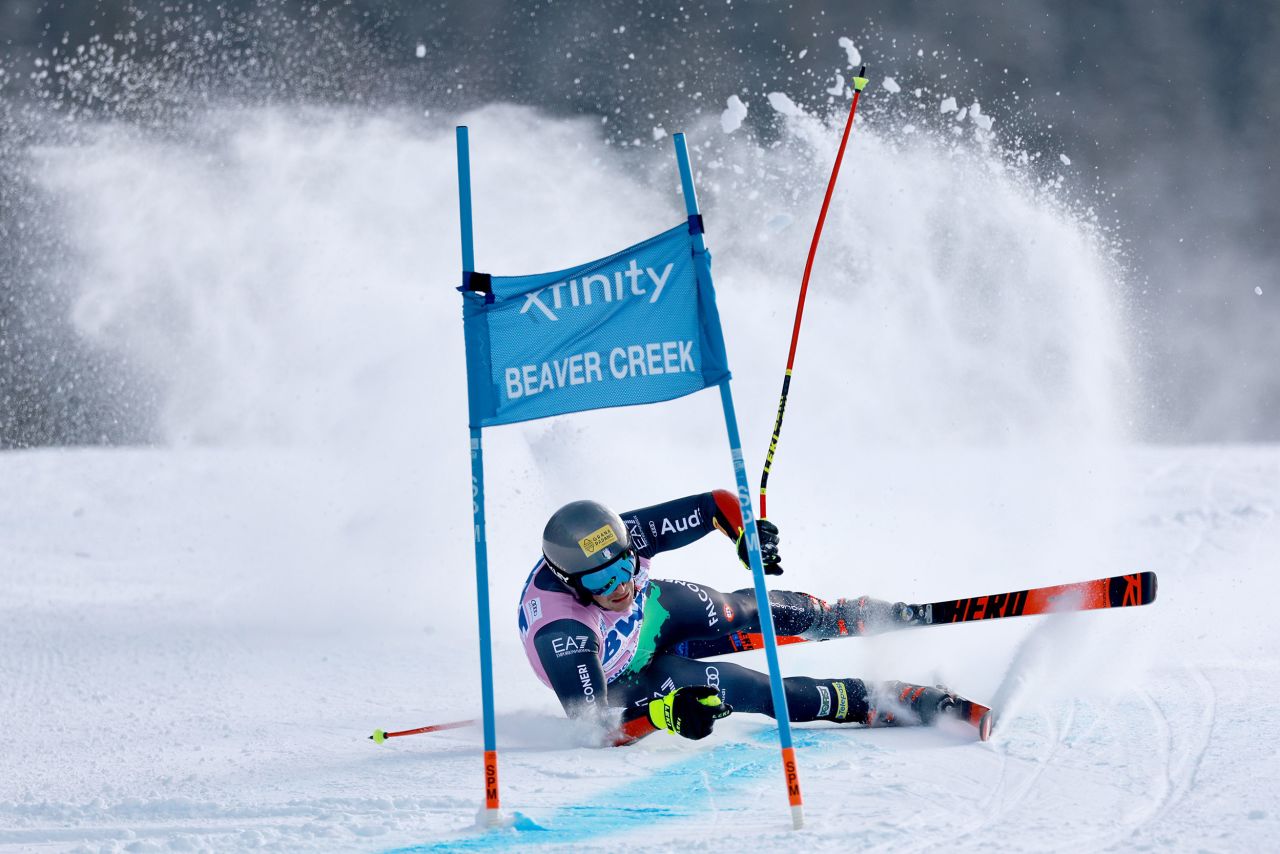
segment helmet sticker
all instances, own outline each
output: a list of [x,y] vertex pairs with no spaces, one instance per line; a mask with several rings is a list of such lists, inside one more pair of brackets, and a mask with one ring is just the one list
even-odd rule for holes
[[577,542],[584,555],[590,557],[604,548],[619,541],[611,525],[606,524]]

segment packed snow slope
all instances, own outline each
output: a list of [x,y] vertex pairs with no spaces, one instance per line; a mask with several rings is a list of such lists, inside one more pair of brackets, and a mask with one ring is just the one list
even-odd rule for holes
[[[628,749],[594,749],[534,677],[521,653],[514,606],[549,512],[576,497],[635,507],[733,482],[717,394],[487,431],[489,536],[502,797],[515,826],[490,834],[473,829],[482,793],[479,731],[466,728],[374,745],[367,734],[477,716],[480,710],[460,310],[452,128],[393,113],[215,110],[185,129],[155,134],[103,124],[75,144],[32,155],[77,251],[66,259],[78,331],[128,362],[153,388],[167,443],[146,449],[28,451],[0,457],[0,846],[24,850],[376,850],[624,845],[637,850],[735,846],[883,849],[1265,848],[1280,829],[1280,721],[1271,701],[1280,645],[1265,608],[1280,589],[1270,570],[1280,546],[1280,449],[1135,446],[1125,432],[1141,401],[1126,372],[1128,331],[1114,265],[1096,228],[971,122],[958,133],[905,133],[871,121],[858,129],[820,253],[770,497],[788,571],[771,584],[821,594],[929,601],[1150,569],[1160,574],[1160,600],[1150,608],[945,627],[782,650],[783,673],[939,682],[1002,711],[995,740],[979,745],[967,733],[804,725],[795,730],[809,826],[790,832],[774,726],[765,718],[735,714],[702,743],[657,734]],[[750,468],[758,473],[773,419],[799,274],[838,133],[779,99],[779,139],[758,142],[713,117],[690,132]],[[496,106],[470,115],[479,268],[498,274],[556,269],[617,250],[683,219],[669,140],[625,150],[602,143],[597,125]],[[750,584],[726,542],[712,537],[657,561],[654,572],[732,590]]]
[[[378,850],[398,847],[613,846],[656,851],[752,842],[761,848],[920,850],[932,848],[1266,850],[1278,829],[1280,717],[1271,698],[1280,672],[1280,645],[1267,610],[1279,587],[1270,569],[1280,546],[1280,452],[1273,448],[1137,449],[1096,463],[1122,476],[1123,487],[1083,498],[1074,513],[1037,460],[998,453],[846,454],[840,470],[859,485],[841,494],[823,476],[775,499],[789,550],[782,585],[830,595],[862,593],[930,599],[1149,568],[1161,573],[1160,600],[1150,608],[928,629],[781,651],[785,673],[942,681],[975,698],[1007,701],[994,741],[981,745],[968,733],[798,725],[795,735],[810,824],[791,833],[773,725],[761,717],[733,715],[702,743],[659,734],[627,749],[589,749],[524,663],[515,626],[515,595],[536,549],[537,509],[524,480],[508,480],[493,509],[495,651],[502,794],[523,828],[484,834],[472,828],[481,797],[480,733],[469,728],[373,745],[369,732],[473,717],[479,709],[476,640],[464,527],[447,519],[455,490],[428,477],[381,495],[352,488],[364,466],[275,451],[47,451],[4,455],[0,618],[0,847],[11,850]],[[660,561],[661,572],[731,588],[749,583],[726,544],[709,541]],[[1107,539],[1079,527],[1097,505],[1115,502]]]

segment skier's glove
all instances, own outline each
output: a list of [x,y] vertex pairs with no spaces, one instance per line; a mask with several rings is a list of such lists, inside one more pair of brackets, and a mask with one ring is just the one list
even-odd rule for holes
[[715,721],[728,716],[732,711],[732,707],[721,702],[716,689],[706,686],[692,686],[679,688],[649,703],[648,714],[651,722],[657,728],[691,739],[702,739],[710,734]]
[[[771,521],[761,519],[756,522],[760,538],[760,547],[764,571],[768,575],[780,575],[784,572],[778,550],[779,536],[778,528]],[[745,567],[750,568],[744,528],[737,541],[737,551],[740,560]]]

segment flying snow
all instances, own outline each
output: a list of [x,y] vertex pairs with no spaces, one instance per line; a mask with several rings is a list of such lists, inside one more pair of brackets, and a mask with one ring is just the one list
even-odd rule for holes
[[860,53],[849,38],[845,37],[840,37],[838,41],[839,46],[846,51],[850,67],[858,67],[861,63]]
[[727,106],[720,116],[720,124],[724,134],[732,133],[740,128],[748,112],[747,107],[736,94],[729,96],[726,102]]
[[982,113],[979,102],[975,100],[969,109],[969,117],[977,126],[983,130],[990,130],[994,121],[988,116]]
[[897,93],[901,91],[901,88],[894,78],[890,77],[885,77],[882,82],[884,88],[891,93]]
[[1066,166],[1070,166],[1072,162],[1068,156],[1064,154],[1060,154],[1059,158],[1062,164]]
[[779,92],[773,92],[768,94],[768,101],[775,111],[786,116],[800,116],[804,114],[800,107],[793,102],[786,94]]
[[940,112],[944,114],[958,111],[957,100],[953,97],[948,97],[941,102],[940,107]]

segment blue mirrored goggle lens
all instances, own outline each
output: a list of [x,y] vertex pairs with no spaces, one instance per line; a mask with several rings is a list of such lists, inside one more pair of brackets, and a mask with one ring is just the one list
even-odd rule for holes
[[635,561],[631,555],[625,555],[606,567],[578,576],[578,580],[586,591],[597,596],[608,596],[619,586],[626,583],[633,577],[635,570]]

